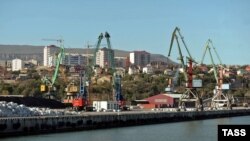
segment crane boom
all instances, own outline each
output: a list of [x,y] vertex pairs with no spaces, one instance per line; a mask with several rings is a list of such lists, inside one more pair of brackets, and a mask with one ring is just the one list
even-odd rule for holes
[[222,64],[222,63],[221,59],[216,50],[214,46],[213,45],[212,41],[210,39],[211,46],[212,46],[217,57],[220,63],[221,66]]
[[[213,67],[214,76],[216,80],[217,85],[219,82],[217,71],[217,68],[214,62],[213,56],[212,56],[210,44],[212,45],[212,42],[209,38],[208,41],[206,43],[204,52],[202,58],[201,63],[202,65],[207,51],[209,52],[210,59]],[[214,50],[217,55],[218,60],[219,58],[220,64],[221,62],[221,61],[214,47],[213,48]]]
[[185,47],[188,54],[190,58],[190,59],[194,61],[191,55],[191,53],[190,53],[184,40],[184,38],[181,34],[180,30],[177,26],[177,30],[179,34],[179,36],[180,36],[184,46]]
[[93,60],[93,64],[95,67],[96,63],[96,54],[98,51],[101,44],[101,40],[103,39],[103,33],[101,33],[98,38],[97,45],[96,43],[96,48],[94,54],[93,58],[94,56]]
[[181,64],[184,71],[183,70],[184,74],[185,80],[187,83],[188,79],[188,78],[186,70],[186,66],[184,62],[184,60],[180,46],[178,39],[177,35],[176,37],[175,35],[176,39],[178,48],[179,54],[180,55],[178,59],[181,61]]
[[176,27],[173,32],[172,35],[170,44],[170,48],[169,51],[168,56],[170,56],[172,49],[174,40],[176,40],[179,54],[178,60],[180,60],[182,67],[184,71],[184,75],[186,83],[188,80],[188,76],[187,74],[185,62],[183,56],[180,45],[177,34],[178,31],[178,35],[181,37],[182,41],[183,45],[184,43],[185,48],[188,53],[188,58],[192,60],[194,62],[195,62],[192,57],[188,49],[184,40],[184,37],[181,35],[180,30],[178,27]]
[[60,46],[60,54],[59,52],[58,57],[56,61],[56,66],[54,74],[52,78],[52,84],[53,86],[57,78],[60,64],[63,58],[64,54],[64,47],[62,46]]
[[205,47],[203,48],[205,48],[202,56],[201,63],[202,65],[204,60],[208,47],[207,47],[209,43],[209,42],[207,40]]
[[189,50],[188,49],[188,48],[184,39],[184,35],[183,37],[180,31],[180,28],[176,27],[173,32],[172,35],[171,41],[170,48],[168,56],[170,56],[171,50],[172,50],[172,46],[174,41],[174,38],[177,38],[177,33],[175,32],[178,32],[178,36],[179,35],[186,50],[188,54],[190,59],[194,62],[195,62],[194,59],[193,59],[191,54]]
[[[111,47],[110,36],[108,32],[105,32],[105,37],[107,41],[108,50],[109,48],[111,51]],[[108,56],[110,61],[110,65],[113,70],[114,66],[114,60],[111,58],[115,58],[112,56],[114,54],[109,54]]]
[[170,45],[169,54],[168,52],[168,56],[169,58],[171,53],[174,40],[176,37],[176,30],[179,28],[176,27],[172,34]]
[[48,92],[48,96],[50,99],[51,92],[50,94],[51,90],[55,89],[54,88],[54,85],[58,75],[60,64],[63,58],[64,54],[64,49],[63,40],[61,39],[44,39],[42,40],[49,41],[56,41],[60,43],[60,50],[56,59],[56,64],[54,73],[51,79],[50,79],[46,76],[45,75],[42,79],[42,82],[46,84],[44,85],[43,83],[40,88],[42,92],[48,91],[46,92]]
[[[111,47],[110,36],[108,32],[104,32],[106,33],[103,35],[103,33],[100,34],[98,38],[98,43],[97,41],[96,47],[93,58],[93,64],[95,67],[96,63],[96,56],[99,49],[101,45],[101,42],[103,38],[104,37],[106,38],[107,42],[108,49],[111,50]],[[109,53],[108,56],[108,58],[110,62],[109,64],[110,68],[112,68],[113,70],[114,66],[114,55],[113,53]]]

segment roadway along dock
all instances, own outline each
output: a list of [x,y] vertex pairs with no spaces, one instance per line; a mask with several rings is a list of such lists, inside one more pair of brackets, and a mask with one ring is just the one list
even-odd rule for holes
[[29,117],[16,117],[0,118],[0,137],[10,137],[16,135],[26,135],[46,133],[52,133],[70,131],[75,131],[95,129],[108,128],[117,127],[132,126],[141,125],[162,123],[183,121],[215,118],[228,117],[239,116],[250,115],[250,111],[249,107],[244,109],[224,110],[202,111],[184,111],[180,112],[158,111],[140,111],[118,112],[102,112],[104,113],[96,112],[89,112],[83,113],[79,115],[65,116],[51,116]]

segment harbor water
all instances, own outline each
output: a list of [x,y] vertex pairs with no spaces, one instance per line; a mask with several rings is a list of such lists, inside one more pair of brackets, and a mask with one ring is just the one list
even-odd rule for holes
[[238,117],[222,118],[203,120],[190,121],[170,123],[149,125],[138,126],[117,128],[82,131],[58,133],[38,135],[24,136],[5,138],[0,139],[2,141],[181,141],[185,140],[190,141],[217,141],[217,124],[231,124],[242,125],[250,124],[250,116],[240,116]]

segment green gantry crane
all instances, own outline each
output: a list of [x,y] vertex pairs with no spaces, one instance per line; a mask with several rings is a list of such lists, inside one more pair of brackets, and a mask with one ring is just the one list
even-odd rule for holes
[[[172,50],[174,40],[176,40],[179,54],[178,61],[179,59],[182,66],[185,79],[186,83],[186,90],[181,96],[179,100],[179,108],[186,110],[187,103],[191,102],[195,102],[195,108],[197,108],[197,110],[203,110],[202,99],[201,101],[201,96],[197,93],[196,88],[201,87],[202,87],[201,80],[197,80],[193,80],[192,76],[193,74],[193,62],[196,62],[191,55],[186,44],[184,40],[184,38],[181,34],[180,30],[177,26],[173,31],[168,56],[169,58]],[[184,62],[184,59],[183,54],[181,50],[180,44],[178,38],[179,37],[180,37],[185,48],[188,54],[188,56],[187,58],[189,63],[188,68]],[[195,81],[195,83],[193,82]]]
[[[209,53],[210,58],[213,68],[214,77],[216,81],[216,83],[215,92],[212,98],[211,107],[212,108],[216,109],[220,107],[226,106],[227,108],[231,109],[231,104],[233,97],[228,94],[224,94],[222,90],[226,88],[223,88],[223,67],[221,59],[218,54],[211,40],[212,39],[208,39],[208,40],[206,43],[204,52],[202,57],[201,64],[202,66],[207,50]],[[214,63],[214,59],[211,51],[211,47],[212,47],[216,56],[219,61],[219,65],[217,65]],[[219,76],[218,74],[219,71]]]

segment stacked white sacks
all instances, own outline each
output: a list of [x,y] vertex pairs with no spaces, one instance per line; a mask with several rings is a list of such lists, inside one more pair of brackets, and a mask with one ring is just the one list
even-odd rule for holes
[[19,105],[15,103],[11,102],[0,101],[0,117],[23,117],[40,116],[52,116],[69,115],[75,115],[80,114],[77,112],[65,110],[53,109],[46,108],[28,107],[24,105]]

